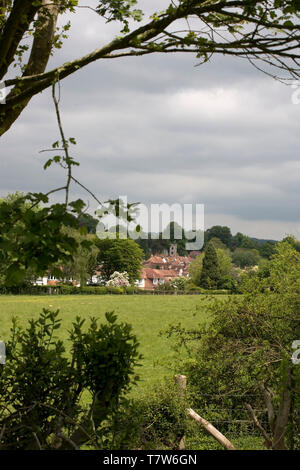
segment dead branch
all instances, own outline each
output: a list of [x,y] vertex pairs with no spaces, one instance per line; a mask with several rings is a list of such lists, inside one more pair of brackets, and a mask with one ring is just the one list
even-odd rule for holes
[[[232,443],[220,432],[209,422],[203,418],[192,409],[188,407],[187,412],[188,416],[195,420],[197,422],[215,439],[227,450],[236,450]],[[180,395],[183,396],[185,392],[187,381],[186,376],[182,375],[175,375],[175,382],[179,388]]]
[[257,428],[263,436],[265,440],[265,444],[268,449],[272,447],[272,441],[265,430],[261,425],[252,408],[250,404],[245,404],[246,409],[247,407],[248,412],[254,423]]
[[275,423],[275,414],[273,404],[271,398],[271,393],[265,388],[264,384],[260,384],[260,389],[262,390],[264,397],[265,402],[267,409],[268,415],[268,419],[270,427],[272,433],[273,435]]
[[188,416],[189,416],[197,422],[215,439],[227,450],[236,450],[232,443],[220,432],[209,422],[203,418],[192,409],[191,408],[187,410]]

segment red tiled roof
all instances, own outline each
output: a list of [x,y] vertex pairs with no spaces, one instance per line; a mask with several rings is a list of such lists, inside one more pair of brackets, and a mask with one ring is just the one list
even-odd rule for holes
[[172,256],[154,255],[156,256],[151,256],[149,259],[144,262],[144,265],[153,264],[177,265],[183,265],[190,264],[192,260],[193,259],[189,256]]
[[167,270],[157,269],[147,268],[143,268],[141,273],[141,277],[145,279],[145,278],[152,279],[156,278],[161,279],[178,277],[178,273],[174,270]]
[[161,264],[165,264],[165,261],[162,259],[165,258],[165,257],[158,255],[154,255],[150,257],[146,262],[147,264],[150,263]]

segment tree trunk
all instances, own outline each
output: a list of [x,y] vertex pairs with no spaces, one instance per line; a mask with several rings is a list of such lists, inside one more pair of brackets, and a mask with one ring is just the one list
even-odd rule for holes
[[284,380],[284,387],[275,424],[274,429],[273,443],[272,448],[276,450],[287,450],[285,443],[285,435],[290,413],[291,405],[291,395],[290,391],[291,381],[291,372],[288,368],[287,374]]
[[[40,11],[34,39],[29,60],[23,75],[23,77],[39,74],[45,71],[52,49],[54,36],[56,28],[58,14],[59,12],[59,2],[54,3],[49,0],[42,0],[43,7]],[[4,134],[13,124],[30,101],[31,97],[26,99],[20,104],[1,113],[1,106],[0,109],[0,136]],[[19,92],[20,90],[17,84],[7,97],[11,97],[15,95],[17,88]],[[25,91],[28,85],[24,84],[22,86],[22,91]]]

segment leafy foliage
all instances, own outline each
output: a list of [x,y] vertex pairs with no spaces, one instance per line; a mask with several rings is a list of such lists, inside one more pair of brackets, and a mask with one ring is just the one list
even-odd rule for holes
[[[122,396],[131,387],[131,379],[137,380],[134,370],[140,359],[136,337],[132,334],[130,325],[116,322],[117,318],[113,313],[106,313],[107,323],[99,326],[95,319],[91,319],[90,325],[87,331],[83,330],[84,321],[77,317],[69,333],[71,344],[71,356],[65,354],[65,345],[57,338],[56,333],[61,326],[61,321],[58,317],[59,311],[54,312],[44,309],[38,320],[30,320],[27,329],[22,329],[14,318],[10,338],[6,345],[7,353],[6,365],[0,367],[0,429],[2,429],[0,444],[0,449],[53,449],[80,448],[85,442],[97,447],[101,447],[101,425],[108,415],[116,410]],[[88,398],[88,406],[83,406],[81,399],[83,392]]]
[[[221,430],[226,431],[226,421],[233,422],[240,419],[246,404],[250,404],[255,409],[264,410],[260,416],[275,446],[277,438],[281,448],[295,446],[296,437],[300,429],[299,412],[300,374],[299,366],[291,364],[292,342],[300,337],[300,304],[299,299],[300,259],[299,255],[288,242],[282,242],[277,245],[277,252],[270,262],[268,276],[261,278],[259,273],[247,278],[242,296],[232,296],[221,302],[212,302],[209,309],[213,317],[212,323],[208,326],[187,331],[179,327],[174,327],[169,332],[177,337],[177,347],[185,345],[190,353],[190,358],[184,367],[189,379],[191,390],[191,399],[196,408],[205,409],[210,417],[213,408],[227,410],[224,417],[216,414],[214,419],[222,419],[225,423]],[[267,392],[274,411],[274,419],[268,419],[262,385]],[[279,431],[279,421],[284,423]],[[293,445],[289,438],[293,434]],[[292,409],[290,403],[291,399],[294,404]]]
[[143,14],[141,10],[133,8],[137,3],[137,0],[102,0],[97,7],[96,10],[100,15],[106,18],[108,22],[115,21],[121,21],[124,25],[122,32],[129,32],[129,24],[128,20],[131,18],[136,21],[141,21]]
[[217,288],[220,283],[220,278],[221,276],[218,261],[217,253],[213,245],[213,243],[209,243],[206,248],[203,263],[200,280],[200,286],[204,288]]
[[191,263],[189,267],[189,274],[193,283],[197,285],[198,287],[200,284],[200,279],[202,270],[204,254],[200,254],[202,255],[197,255],[193,261]]
[[[47,3],[37,0],[33,2],[15,1],[2,2],[0,12],[0,80],[5,80],[6,87],[12,87],[0,112],[0,135],[8,130],[34,95],[51,86],[58,76],[61,80],[92,62],[103,59],[150,54],[157,52],[169,53],[178,52],[194,53],[201,63],[207,62],[213,54],[222,54],[243,58],[279,79],[278,73],[285,73],[284,79],[294,80],[299,77],[299,29],[298,24],[299,2],[288,0],[235,0],[234,5],[229,1],[199,1],[181,0],[169,3],[163,11],[153,11],[150,17],[144,23],[135,28],[130,26],[136,21],[140,22],[143,17],[142,11],[136,7],[138,0],[101,0],[96,3],[88,2],[86,6],[109,22],[120,22],[123,27],[119,36],[110,39],[104,47],[96,48],[83,57],[61,64],[49,72],[45,72],[48,61],[55,48],[61,48],[71,26],[70,22],[57,29],[57,19],[60,14],[70,12],[78,14],[78,0],[66,0]],[[20,64],[21,77],[7,78],[9,68]],[[177,22],[190,18],[189,27],[178,29]],[[28,37],[33,37],[33,41],[28,41]]]
[[169,380],[148,392],[146,396],[130,401],[113,416],[110,425],[110,439],[107,443],[107,448],[120,450],[127,449],[139,449],[143,450],[154,449],[177,449],[181,438],[183,437],[189,426],[189,419],[186,413],[187,404],[185,398],[178,394],[178,388]]
[[[74,238],[67,235],[64,230],[65,227],[77,228],[77,222],[75,216],[76,212],[80,211],[83,203],[79,200],[73,203],[69,212],[64,204],[55,204],[41,207],[40,203],[48,203],[48,197],[42,194],[35,193],[19,197],[12,201],[0,200],[0,265],[5,266],[5,282],[9,285],[21,284],[27,276],[27,269],[37,276],[41,275],[55,264],[67,262],[74,260],[72,254],[78,249],[78,243]],[[59,270],[55,268],[53,273],[58,274]]]
[[258,264],[259,262],[259,255],[258,251],[254,249],[236,248],[232,255],[232,257],[233,263],[242,268],[254,266]]
[[99,250],[98,257],[98,261],[101,266],[101,273],[107,281],[115,271],[122,272],[126,271],[128,275],[128,278],[131,283],[135,282],[140,277],[141,265],[143,258],[143,252],[133,240],[120,238],[112,239],[106,238],[108,239],[97,239],[95,243]]
[[86,227],[87,231],[92,234],[96,234],[96,231],[99,220],[87,213],[83,213],[78,216],[78,222],[80,227]]
[[80,286],[81,288],[85,287],[88,280],[91,279],[97,264],[97,258],[98,250],[95,244],[92,236],[86,233],[86,227],[82,227],[79,229],[68,228],[63,230],[67,236],[74,239],[77,244],[77,249],[72,254],[72,260],[63,264],[59,278],[60,279],[70,279],[80,281]]

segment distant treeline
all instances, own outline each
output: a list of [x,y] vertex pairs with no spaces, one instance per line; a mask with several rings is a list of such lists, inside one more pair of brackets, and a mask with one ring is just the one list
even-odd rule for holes
[[[250,237],[240,232],[232,235],[230,227],[224,226],[216,225],[204,231],[204,244],[201,250],[205,249],[206,245],[211,239],[216,238],[222,242],[225,247],[232,251],[237,248],[252,249],[256,249],[261,257],[269,259],[272,254],[274,254],[277,241]],[[159,233],[155,239],[149,234],[144,234],[144,238],[140,238],[136,241],[144,253],[146,258],[156,253],[162,253],[170,249],[171,244],[176,243],[178,254],[182,256],[188,255],[189,252],[185,249],[186,241],[192,241],[186,235],[184,229],[175,222],[171,222],[164,231]],[[95,234],[99,220],[86,213],[80,216],[78,220],[80,226],[85,226],[88,232]],[[175,234],[181,233],[183,237],[179,240]],[[124,228],[120,227],[117,231],[123,232]],[[170,237],[166,239],[166,233],[170,233]]]

